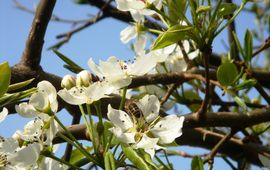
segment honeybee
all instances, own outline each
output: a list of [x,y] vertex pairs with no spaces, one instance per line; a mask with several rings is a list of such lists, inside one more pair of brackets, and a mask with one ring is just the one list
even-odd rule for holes
[[125,102],[125,106],[124,108],[127,113],[132,116],[135,116],[137,118],[143,117],[143,114],[141,110],[136,103],[136,100],[135,99],[131,99]]

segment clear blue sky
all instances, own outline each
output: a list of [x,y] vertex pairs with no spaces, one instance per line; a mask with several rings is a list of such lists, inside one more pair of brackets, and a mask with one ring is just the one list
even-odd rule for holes
[[[68,43],[59,50],[85,68],[87,68],[87,62],[90,57],[93,57],[97,62],[100,58],[104,60],[113,55],[124,59],[133,57],[133,53],[129,50],[129,46],[122,44],[119,38],[120,31],[128,25],[112,19],[106,19],[80,32],[73,36],[69,43]],[[0,3],[0,63],[8,60],[11,66],[19,62],[19,60],[24,48],[26,39],[30,28],[33,17],[33,15],[17,9],[11,0],[2,0]],[[64,63],[51,52],[46,49],[57,42],[55,36],[71,29],[73,25],[56,22],[50,22],[46,33],[45,42],[42,54],[42,59],[41,64],[44,70],[62,76],[71,72],[61,67]],[[97,10],[87,5],[83,6],[74,5],[73,0],[58,0],[54,12],[58,17],[73,19],[87,19],[91,15],[96,15]],[[0,124],[0,135],[6,137],[10,136],[18,129],[22,129],[24,125],[29,119],[21,118],[15,115],[7,117],[7,120]],[[237,29],[241,39],[242,39],[245,28],[251,26],[252,22],[249,20],[253,17],[246,14],[239,17],[237,21],[238,26]],[[213,43],[215,43],[213,51],[218,52],[225,52],[226,50],[223,46],[221,40],[227,41],[226,35],[227,35],[226,31]],[[190,169],[190,159],[175,157],[174,163],[184,170]],[[23,4],[32,9],[39,2],[36,0],[18,0]],[[229,167],[221,160],[215,159],[215,169],[229,169]],[[202,149],[192,149],[185,147],[181,147],[176,149],[184,150],[192,154],[201,153]],[[64,111],[59,114],[65,122],[68,125],[70,121],[70,116]],[[249,22],[247,25],[247,19]]]

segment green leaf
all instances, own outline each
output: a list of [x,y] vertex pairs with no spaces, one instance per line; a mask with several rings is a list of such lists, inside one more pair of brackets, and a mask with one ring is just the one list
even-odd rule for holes
[[184,40],[187,39],[188,35],[187,36],[188,32],[189,31],[193,28],[189,26],[185,26],[178,24],[173,26],[166,31],[160,34],[156,40],[155,39],[154,45],[152,49],[153,50],[154,50],[166,47],[172,44],[179,42],[180,40]]
[[244,43],[244,49],[245,53],[244,58],[245,62],[249,63],[250,64],[252,58],[253,48],[253,39],[252,34],[248,29],[245,34]]
[[121,145],[123,151],[125,155],[133,164],[134,165],[137,167],[139,168],[137,169],[147,170],[151,170],[150,168],[141,156],[134,150],[129,146],[127,146]]
[[248,79],[250,80],[245,80],[245,81],[235,86],[235,89],[238,90],[248,89],[254,86],[257,82],[255,79]]
[[107,152],[106,152],[104,160],[105,164],[105,169],[108,170],[116,170],[115,164],[115,160],[112,153],[109,151]]
[[[74,164],[78,162],[85,157],[84,154],[82,154],[80,150],[76,149],[72,150],[72,152],[71,157],[69,162],[72,164]],[[93,147],[83,147],[89,152],[91,152],[93,149]],[[88,162],[89,164],[89,161]]]
[[34,79],[33,77],[32,79],[31,79],[21,82],[9,85],[8,90],[8,92],[14,91],[22,88],[30,84]]
[[237,5],[230,3],[225,3],[221,4],[217,14],[219,18],[220,17],[225,17],[229,15],[235,13],[233,12],[237,9]]
[[203,166],[203,162],[201,158],[197,156],[196,156],[194,157],[193,157],[191,165],[191,170],[204,170]]
[[237,96],[235,96],[234,99],[235,102],[242,108],[246,111],[247,111],[247,107],[245,103]]
[[211,9],[211,6],[199,6],[199,8],[197,8],[196,13],[198,14],[207,12],[211,11],[212,7]]
[[11,72],[8,62],[3,62],[5,63],[1,63],[0,66],[0,97],[4,95],[7,92],[9,84],[10,84],[11,74]]
[[221,64],[218,68],[217,73],[217,79],[220,84],[224,86],[229,86],[234,84],[237,79],[238,75],[238,71],[236,66],[232,63],[225,63]]
[[143,150],[141,149],[137,150],[139,151],[139,153],[146,162],[154,168],[158,170],[159,169],[156,164],[152,161],[151,156]]
[[167,0],[168,10],[170,19],[175,23],[179,23],[179,21],[184,20],[183,16],[185,12],[186,8],[186,1],[180,0]]
[[242,47],[241,46],[239,39],[238,39],[236,34],[234,33],[236,32],[233,32],[233,36],[238,50],[241,54],[243,57],[244,55],[244,51]]
[[78,65],[66,56],[59,52],[60,51],[54,50],[53,51],[54,53],[68,65],[64,65],[64,67],[75,73],[78,73],[84,69]]

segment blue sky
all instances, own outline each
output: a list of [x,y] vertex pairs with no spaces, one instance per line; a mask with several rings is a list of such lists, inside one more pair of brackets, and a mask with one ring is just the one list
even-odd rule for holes
[[[127,25],[121,22],[108,18],[74,35],[70,41],[60,49],[60,51],[71,58],[84,68],[88,68],[86,63],[91,56],[97,61],[100,59],[104,60],[113,55],[124,59],[133,57],[133,53],[129,50],[129,46],[122,44],[119,38],[119,32],[127,26]],[[31,24],[33,17],[33,15],[20,10],[16,9],[12,1],[6,1],[2,0],[0,3],[0,63],[8,60],[11,66],[19,62]],[[57,42],[55,36],[61,33],[71,30],[73,25],[56,22],[50,22],[47,31],[45,39],[45,43],[43,48],[41,64],[44,70],[62,76],[71,73],[62,67],[63,62],[55,56],[53,52],[47,50],[47,48]],[[59,0],[56,4],[56,6],[53,13],[60,17],[72,19],[86,19],[91,15],[96,15],[97,10],[87,5],[83,6],[74,5],[73,0]],[[29,119],[20,118],[16,115],[12,115],[0,125],[0,135],[8,137],[18,129],[22,129],[24,125]],[[250,21],[251,15],[243,14],[237,20],[237,31],[240,35],[240,39],[243,39],[243,34],[246,27],[253,27],[251,22],[247,23],[247,19]],[[222,39],[227,42],[227,33],[225,30],[220,37],[214,42],[213,51],[218,52],[225,52],[226,50],[222,44]],[[184,158],[179,159],[178,157],[174,159],[174,163],[180,166],[184,169],[189,169],[190,165],[190,159]],[[37,0],[20,0],[21,3],[32,9],[37,3]],[[70,121],[70,116],[64,111],[60,113],[60,115],[67,125]],[[222,165],[226,170],[228,167],[220,160],[215,160],[215,169],[219,169]],[[181,147],[179,148],[194,154],[201,150],[186,148],[188,147]]]

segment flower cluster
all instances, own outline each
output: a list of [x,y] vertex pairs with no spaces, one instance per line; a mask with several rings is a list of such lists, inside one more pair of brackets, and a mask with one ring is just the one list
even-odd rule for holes
[[153,95],[147,95],[140,100],[136,104],[138,108],[137,113],[132,112],[128,113],[120,110],[114,109],[109,105],[108,108],[108,118],[113,124],[115,126],[110,129],[115,136],[122,142],[127,144],[131,144],[136,149],[141,148],[143,149],[153,157],[156,149],[163,148],[159,145],[169,144],[173,142],[175,138],[179,137],[182,133],[182,129],[184,117],[179,117],[175,115],[169,115],[165,117],[161,118],[159,115],[160,104],[157,97]]

